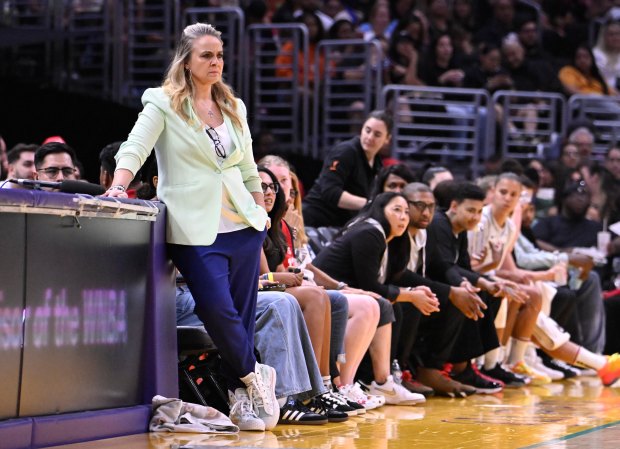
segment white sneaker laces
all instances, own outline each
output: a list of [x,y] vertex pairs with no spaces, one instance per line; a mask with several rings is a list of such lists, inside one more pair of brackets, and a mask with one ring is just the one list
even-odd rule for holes
[[273,405],[269,397],[269,393],[266,388],[262,380],[261,376],[257,374],[252,382],[247,387],[248,394],[255,406],[263,408],[267,414],[272,415],[273,413]]

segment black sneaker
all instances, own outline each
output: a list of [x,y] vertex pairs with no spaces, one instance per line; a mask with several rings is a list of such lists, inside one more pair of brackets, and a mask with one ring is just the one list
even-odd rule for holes
[[318,425],[325,424],[328,422],[328,418],[324,415],[312,411],[300,401],[290,398],[287,401],[280,409],[280,416],[278,424]]
[[467,363],[466,368],[460,373],[452,376],[453,379],[460,383],[474,387],[477,393],[486,394],[492,394],[500,392],[504,388],[504,383],[489,376],[481,373],[471,363]]
[[524,386],[528,383],[526,379],[522,376],[516,374],[506,370],[498,363],[495,367],[489,370],[483,369],[485,368],[480,369],[480,373],[503,382],[505,387],[511,387],[515,388]]
[[326,416],[329,422],[342,422],[348,420],[349,415],[347,412],[355,414],[355,411],[351,407],[336,400],[330,396],[328,392],[315,397],[306,405],[312,412]]
[[564,379],[572,378],[578,376],[580,373],[575,369],[568,364],[562,361],[557,360],[552,358],[547,354],[541,351],[538,351],[538,355],[539,355],[541,359],[543,364],[547,367],[551,369],[559,371],[564,374]]

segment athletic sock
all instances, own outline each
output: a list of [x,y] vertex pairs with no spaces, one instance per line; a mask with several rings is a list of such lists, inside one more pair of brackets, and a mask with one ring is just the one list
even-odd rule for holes
[[485,370],[490,370],[494,368],[498,363],[499,351],[500,353],[499,348],[496,348],[486,353],[484,357],[484,366]]
[[607,361],[606,357],[602,355],[596,354],[582,347],[580,347],[577,353],[575,364],[581,366],[594,369],[598,371],[606,365]]
[[529,340],[524,340],[516,338],[511,338],[512,344],[511,342],[511,346],[510,353],[508,359],[508,364],[513,365],[519,362],[524,361],[526,351],[530,342]]

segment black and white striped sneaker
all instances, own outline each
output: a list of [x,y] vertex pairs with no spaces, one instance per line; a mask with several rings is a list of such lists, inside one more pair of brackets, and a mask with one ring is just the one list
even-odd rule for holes
[[280,408],[280,416],[278,424],[317,425],[326,424],[328,420],[327,416],[314,412],[297,400],[288,397],[288,399],[284,406]]
[[348,419],[349,414],[353,415],[356,414],[355,410],[347,405],[342,403],[341,401],[333,397],[329,393],[325,393],[315,397],[307,404],[311,411],[326,416],[329,422],[342,422]]

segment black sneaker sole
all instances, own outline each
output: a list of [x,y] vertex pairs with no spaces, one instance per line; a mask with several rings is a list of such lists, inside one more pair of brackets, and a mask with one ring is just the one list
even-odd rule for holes
[[473,387],[476,388],[476,393],[479,394],[493,394],[501,392],[503,389],[503,387],[489,388],[479,388]]
[[348,421],[349,417],[348,415],[344,417],[327,417],[329,423],[333,422],[335,423]]
[[323,418],[321,419],[303,420],[303,419],[298,421],[292,420],[284,420],[280,419],[278,422],[278,425],[322,425],[327,424],[329,420],[327,418]]

